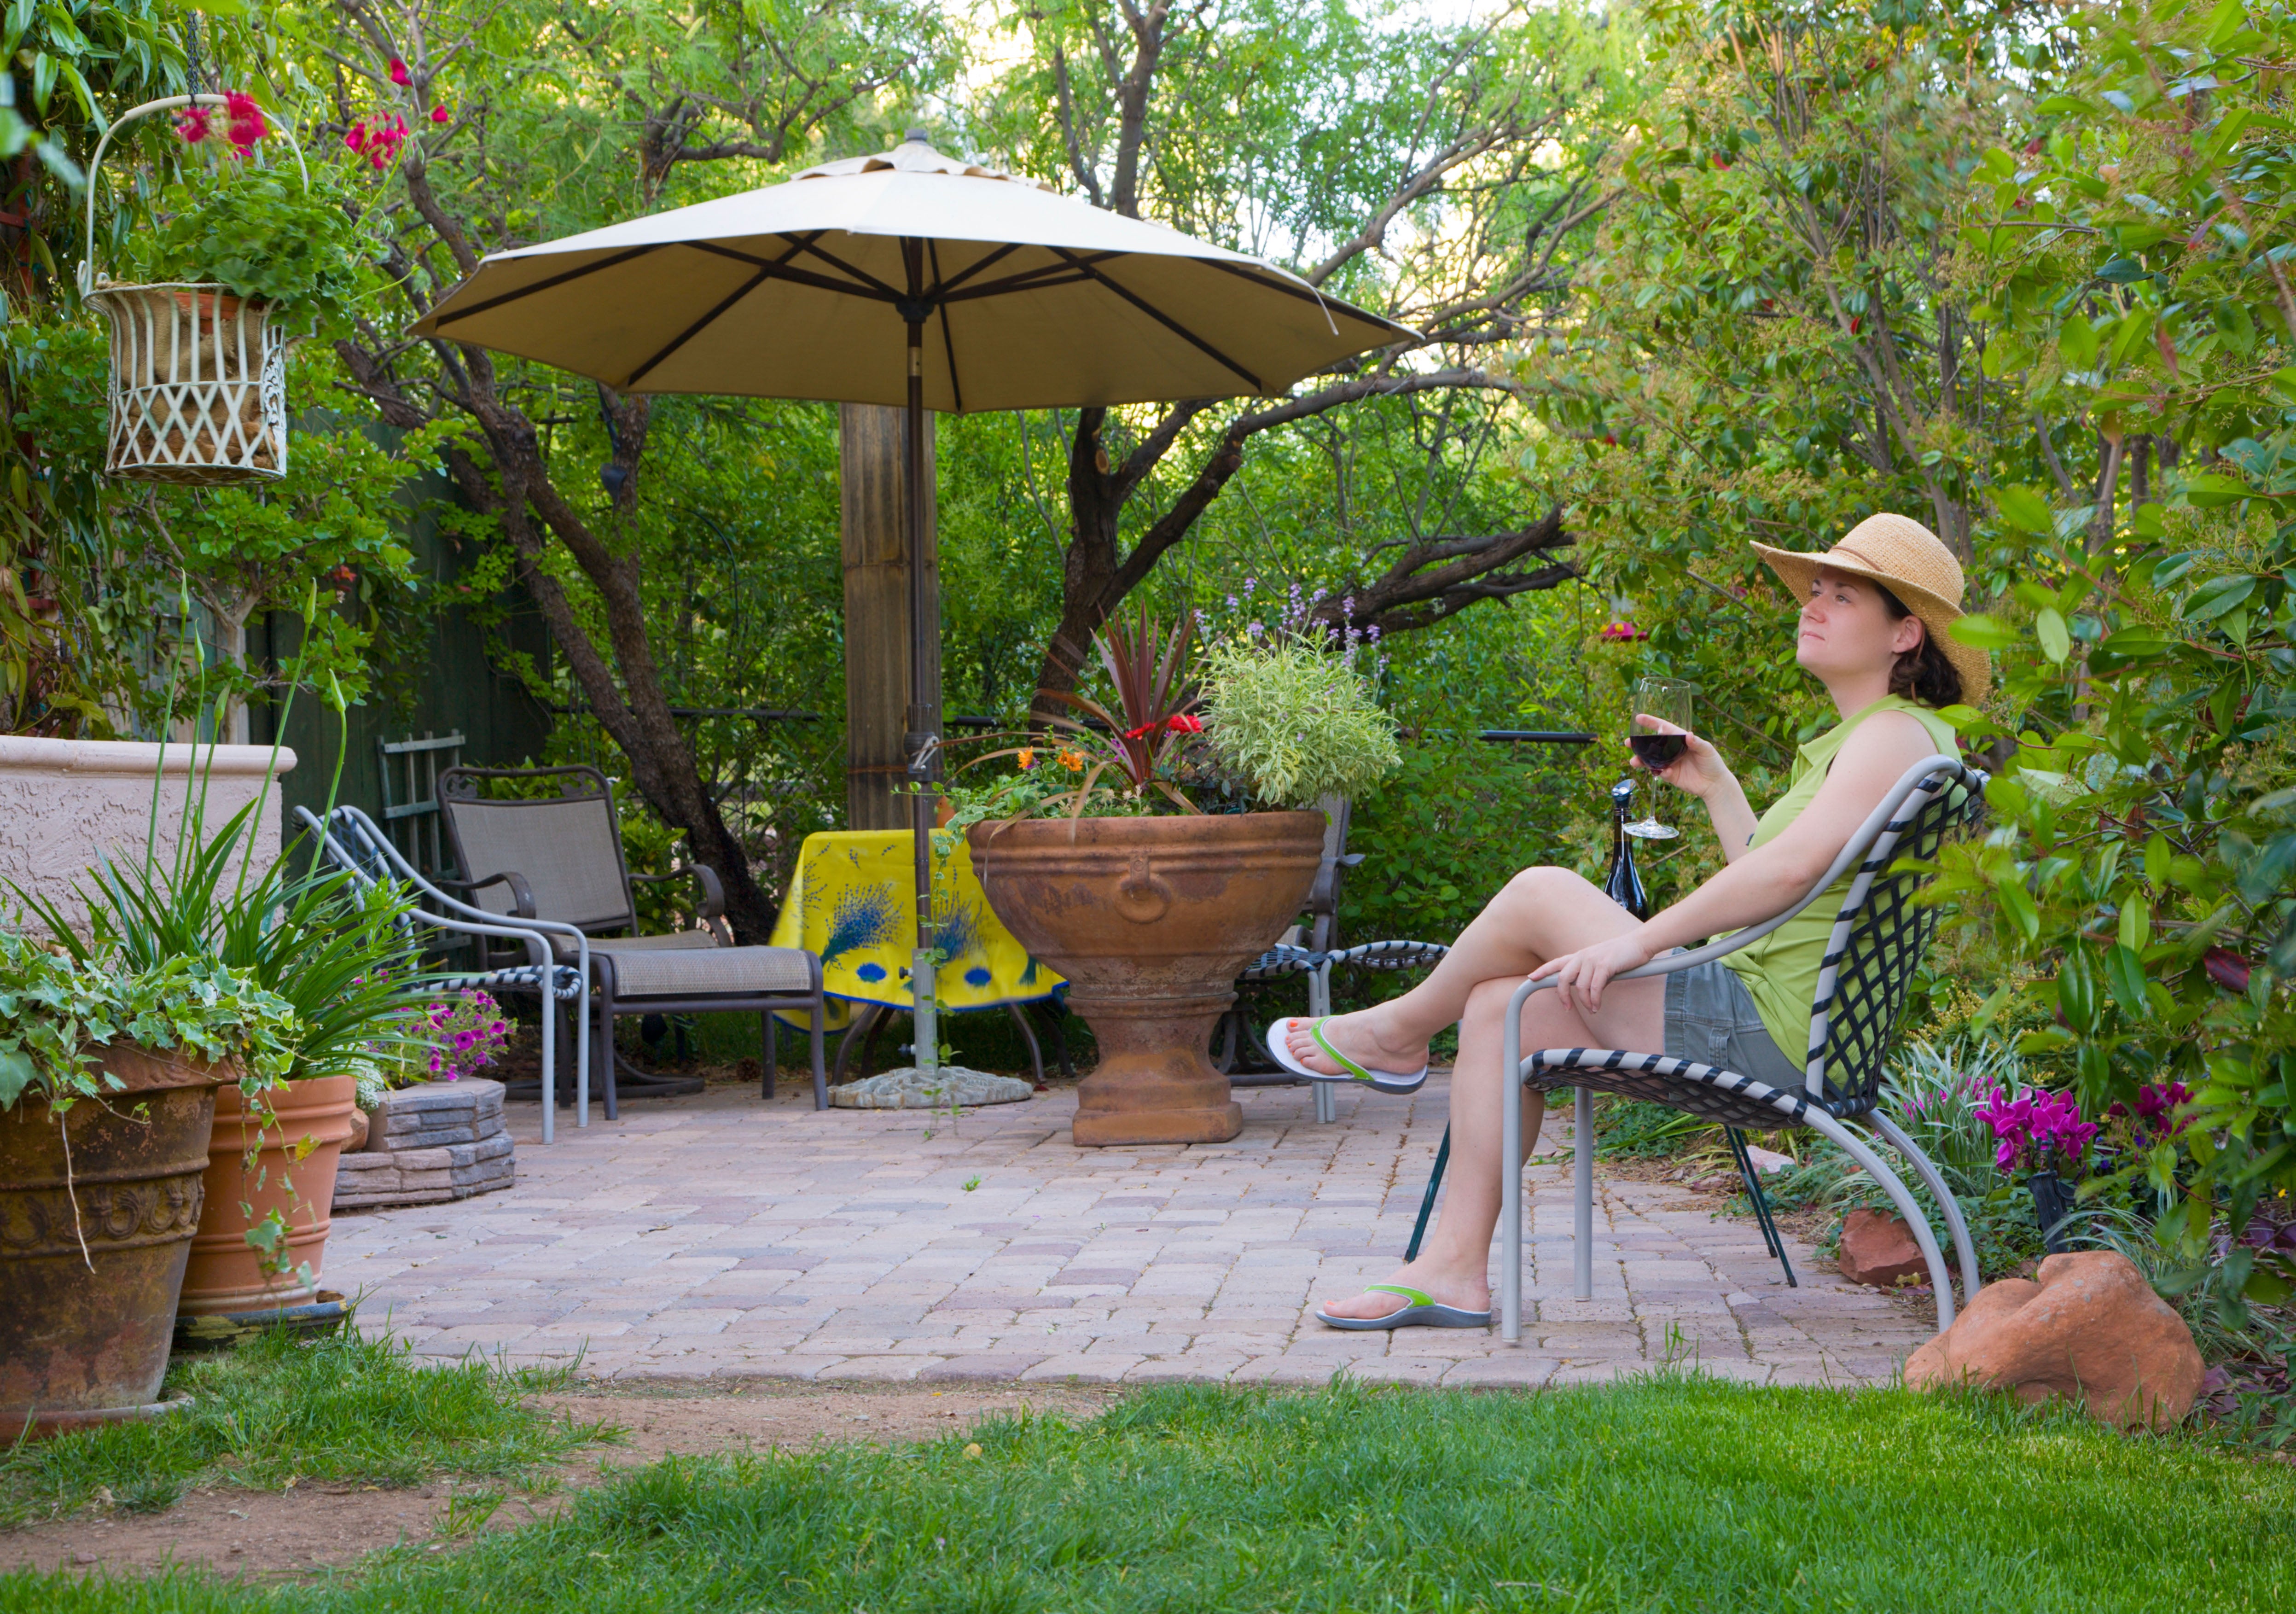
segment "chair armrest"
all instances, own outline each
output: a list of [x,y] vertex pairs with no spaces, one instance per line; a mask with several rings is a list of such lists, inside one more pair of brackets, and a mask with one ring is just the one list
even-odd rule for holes
[[444,889],[472,893],[499,884],[507,885],[513,903],[513,912],[518,918],[538,918],[531,889],[522,875],[515,871],[504,871],[473,881],[458,881],[440,877],[434,882]]
[[701,888],[701,904],[698,917],[705,925],[724,913],[725,902],[722,885],[715,870],[706,865],[695,863],[669,874],[662,875],[634,875],[630,877],[633,884],[661,884],[690,877],[695,878]]

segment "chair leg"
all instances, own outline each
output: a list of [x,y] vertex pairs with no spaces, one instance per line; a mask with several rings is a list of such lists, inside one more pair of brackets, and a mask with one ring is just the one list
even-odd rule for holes
[[825,997],[816,992],[809,1014],[809,1051],[816,1110],[824,1110],[829,1107],[824,1062]]
[[1963,1278],[1962,1306],[1965,1309],[1980,1289],[1981,1280],[1972,1236],[1958,1203],[1937,1166],[1891,1119],[1876,1110],[1872,1116],[1876,1130],[1912,1166],[1937,1200],[1946,1219]]
[[1447,1124],[1423,1199],[1411,1239],[1404,1256],[1406,1264],[1416,1260],[1447,1164],[1451,1140],[1451,1128]]
[[1866,1142],[1826,1112],[1813,1107],[1804,1112],[1803,1120],[1841,1146],[1852,1158],[1882,1185],[1914,1236],[1923,1256],[1936,1297],[1939,1332],[1951,1327],[1956,1313],[1950,1277],[1926,1216],[1909,1190]]
[[618,1061],[614,1042],[615,1002],[611,976],[601,989],[594,994],[595,1050],[594,1065],[603,1064],[604,1116],[608,1121],[618,1120],[618,1096],[616,1080]]
[[[1330,1015],[1330,965],[1327,961],[1308,973],[1308,1011],[1310,1019],[1324,1017]],[[1319,1082],[1311,1084],[1314,1094],[1313,1108],[1316,1120],[1322,1124],[1331,1124],[1336,1121],[1336,1083]]]
[[[1039,1001],[1045,1009],[1044,1021],[1053,1038],[1055,1059],[1064,1078],[1073,1080],[1076,1075],[1065,1033],[1066,1010],[1059,1000],[1054,998]],[[1030,1004],[1032,1011],[1038,1005]]]
[[1798,1289],[1798,1280],[1784,1251],[1766,1197],[1748,1151],[1744,1133],[1738,1128],[1726,1127],[1726,1135],[1745,1185],[1769,1254],[1782,1264],[1787,1287]]
[[1041,1090],[1046,1086],[1042,1054],[1032,1027],[1020,1004],[1008,1003],[1004,1006],[1022,1036],[1029,1051],[1034,1075],[1034,1086]]
[[1593,1299],[1594,1136],[1592,1089],[1580,1086],[1574,1088],[1573,1135],[1574,1178],[1574,1295],[1581,1301]]
[[763,1070],[761,1083],[761,1099],[769,1100],[776,1097],[776,1079],[778,1058],[776,1017],[773,1010],[767,1010],[760,1013],[763,1055]]
[[555,1028],[556,1007],[552,974],[545,965],[542,977],[540,1031],[541,1141],[545,1146],[554,1142],[554,1113],[556,1106]]

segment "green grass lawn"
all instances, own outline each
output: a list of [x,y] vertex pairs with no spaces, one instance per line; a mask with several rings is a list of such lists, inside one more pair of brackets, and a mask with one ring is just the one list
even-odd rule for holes
[[316,1585],[243,1590],[197,1574],[124,1582],[0,1577],[0,1610],[576,1610],[586,1614],[676,1610],[1084,1614],[1086,1610],[2286,1610],[2296,1598],[2296,1470],[2230,1457],[2190,1439],[2113,1437],[2068,1413],[2023,1414],[1997,1400],[1747,1388],[1667,1374],[1626,1385],[1527,1396],[1345,1388],[1297,1395],[1181,1387],[1149,1390],[1081,1427],[1055,1419],[1006,1420],[921,1446],[669,1461],[619,1473],[553,1521],[480,1536],[445,1554],[394,1549]]
[[500,1371],[477,1361],[440,1367],[415,1367],[399,1343],[339,1335],[304,1344],[284,1336],[259,1339],[232,1352],[176,1357],[166,1390],[192,1396],[190,1406],[168,1417],[0,1448],[0,1529],[60,1516],[97,1501],[139,1511],[165,1508],[193,1486],[275,1490],[304,1478],[409,1487],[436,1474],[521,1478],[601,1436],[598,1426],[578,1427],[521,1404],[526,1391],[558,1388],[568,1376],[555,1371]]

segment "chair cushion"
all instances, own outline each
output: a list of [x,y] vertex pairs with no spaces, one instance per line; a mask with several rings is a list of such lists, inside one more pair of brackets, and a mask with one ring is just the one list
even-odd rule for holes
[[814,956],[800,949],[759,946],[682,950],[625,948],[617,941],[592,946],[594,959],[602,955],[612,960],[616,999],[751,995],[808,995],[816,990]]
[[[610,949],[618,952],[716,949],[721,945],[714,934],[705,930],[684,930],[659,935],[593,939],[588,949],[594,956]],[[571,938],[554,935],[553,942],[562,959],[578,957],[577,946]]]

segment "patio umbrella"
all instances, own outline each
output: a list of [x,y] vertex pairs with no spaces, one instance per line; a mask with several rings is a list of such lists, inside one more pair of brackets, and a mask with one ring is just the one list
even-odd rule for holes
[[735,394],[905,406],[907,413],[906,528],[911,586],[912,686],[908,721],[919,935],[912,981],[919,1067],[933,1069],[930,831],[940,739],[937,692],[926,687],[927,605],[923,559],[922,413],[1095,406],[1239,395],[1278,396],[1302,376],[1406,333],[1260,259],[942,155],[917,130],[890,152],[821,164],[780,184],[492,256],[414,326],[415,334],[482,346],[570,369],[625,392]]

